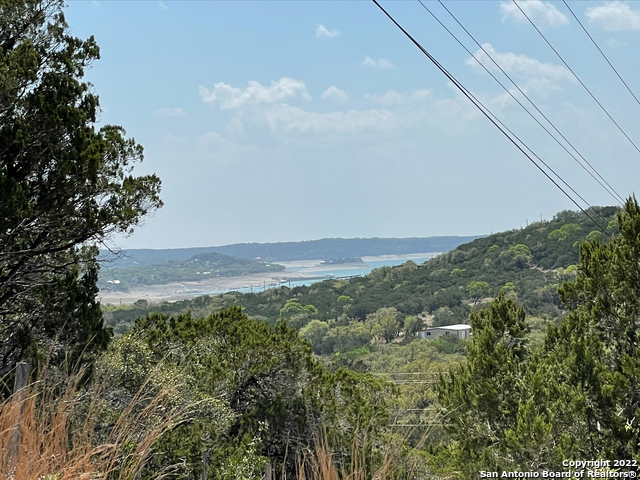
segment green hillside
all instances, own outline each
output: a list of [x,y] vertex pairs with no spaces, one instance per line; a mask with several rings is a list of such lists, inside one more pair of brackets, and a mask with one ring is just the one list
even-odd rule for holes
[[[326,323],[327,334],[322,347],[317,343],[324,340],[317,338],[314,348],[321,352],[342,351],[368,344],[372,334],[361,335],[353,331],[370,315],[382,308],[395,308],[397,312],[397,333],[403,332],[408,317],[416,317],[413,328],[425,320],[440,325],[465,322],[473,305],[502,291],[518,301],[530,315],[545,319],[559,318],[563,311],[556,290],[561,281],[572,278],[579,259],[578,245],[580,241],[600,234],[594,222],[580,212],[564,211],[557,214],[551,221],[534,223],[525,228],[499,233],[464,244],[421,265],[409,261],[400,266],[375,269],[369,275],[343,280],[330,280],[293,288],[282,287],[258,293],[244,294],[233,292],[214,297],[205,297],[168,304],[114,310],[107,315],[107,322],[121,332],[138,317],[152,310],[175,313],[191,310],[204,313],[236,304],[242,305],[248,315],[274,324],[282,317],[287,318],[295,327],[302,329],[313,320]],[[606,223],[610,233],[615,231],[615,207],[597,208],[599,224]]]

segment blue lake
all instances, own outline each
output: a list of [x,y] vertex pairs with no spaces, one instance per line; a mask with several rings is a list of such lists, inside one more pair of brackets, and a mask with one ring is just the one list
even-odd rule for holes
[[[282,286],[293,288],[297,286],[309,285],[321,281],[334,278],[342,278],[366,275],[376,268],[387,266],[395,266],[403,264],[410,260],[417,264],[423,263],[440,254],[438,253],[431,253],[423,257],[415,258],[387,259],[367,261],[362,264],[362,268],[353,268],[353,264],[348,265],[349,268],[343,268],[339,265],[335,265],[335,268],[329,269],[325,267],[319,268],[321,265],[312,266],[288,268],[285,272],[279,272],[279,276],[281,280],[279,284],[273,283],[264,283],[261,285],[244,286],[230,289],[204,292],[199,292],[198,295],[215,295],[233,291],[244,293],[255,293],[260,292],[266,289]],[[299,279],[287,279],[287,272],[303,273],[311,278]],[[193,296],[193,292],[185,295]]]

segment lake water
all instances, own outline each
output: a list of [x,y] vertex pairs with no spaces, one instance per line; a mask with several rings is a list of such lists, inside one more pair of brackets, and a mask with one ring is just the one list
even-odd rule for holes
[[[393,256],[392,258],[376,257],[363,257],[364,262],[361,268],[355,267],[353,263],[344,266],[338,265],[330,269],[319,264],[314,265],[296,266],[287,266],[287,270],[278,274],[281,279],[280,284],[272,283],[266,283],[262,285],[243,286],[238,288],[207,292],[202,292],[201,295],[213,295],[220,294],[232,291],[236,291],[241,293],[260,292],[266,289],[282,286],[293,288],[297,286],[310,285],[317,282],[329,279],[338,278],[347,278],[366,275],[376,268],[387,266],[395,266],[403,264],[410,260],[417,264],[421,264],[440,254],[438,253],[428,253],[418,257],[414,255]],[[290,279],[286,279],[287,272],[292,272],[301,273],[309,276],[309,278],[298,280]]]

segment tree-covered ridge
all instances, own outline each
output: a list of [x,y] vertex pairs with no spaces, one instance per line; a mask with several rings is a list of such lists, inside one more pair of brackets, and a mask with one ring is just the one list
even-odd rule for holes
[[140,285],[159,285],[173,282],[198,281],[213,277],[235,276],[266,272],[276,272],[285,270],[285,266],[261,261],[233,257],[213,252],[197,254],[184,261],[172,261],[146,266],[133,266],[125,268],[103,270],[100,276],[99,286],[102,291],[117,290],[121,291]]
[[100,258],[105,261],[104,268],[122,268],[135,265],[151,265],[172,260],[177,261],[185,260],[197,254],[215,252],[236,257],[274,261],[287,261],[329,259],[335,258],[424,253],[438,253],[450,250],[463,243],[473,240],[479,236],[439,236],[441,237],[391,238],[356,238],[352,239],[332,238],[308,241],[268,243],[246,243],[221,246],[168,249],[133,249],[122,251],[123,255],[115,256],[107,251],[101,251]]
[[[580,245],[580,260],[573,279],[562,284],[558,292],[568,313],[558,325],[548,327],[543,344],[533,346],[527,341],[524,311],[512,300],[500,296],[488,309],[470,316],[474,334],[467,349],[467,360],[439,379],[438,398],[445,412],[451,412],[446,423],[452,441],[444,445],[440,453],[447,470],[467,479],[481,470],[562,471],[565,459],[640,460],[640,353],[638,338],[640,323],[640,208],[633,197],[617,217],[619,234],[605,242],[594,236]],[[637,471],[637,463],[630,463],[631,468],[618,468],[620,472]]]
[[[396,312],[395,334],[413,332],[426,320],[441,325],[465,322],[473,305],[500,292],[518,300],[528,314],[549,319],[558,318],[564,310],[556,290],[563,280],[573,278],[579,258],[579,242],[585,239],[616,232],[615,207],[597,208],[599,222],[608,224],[606,234],[598,233],[597,225],[584,214],[568,211],[560,212],[551,221],[533,223],[525,228],[499,233],[464,244],[421,265],[409,262],[397,267],[382,267],[365,276],[339,280],[328,280],[291,289],[285,287],[252,294],[229,293],[215,297],[206,297],[169,304],[153,305],[152,309],[169,313],[192,309],[203,313],[236,304],[242,305],[250,316],[266,319],[273,325],[282,317],[301,330],[315,319],[314,328],[328,331],[327,342],[337,342],[323,347],[315,343],[314,348],[340,351],[365,344],[375,336],[366,326],[368,318],[382,308],[394,308]],[[106,313],[107,322],[122,332],[139,315],[147,313],[148,308],[135,307],[112,310]],[[304,311],[305,306],[313,306],[317,312]]]

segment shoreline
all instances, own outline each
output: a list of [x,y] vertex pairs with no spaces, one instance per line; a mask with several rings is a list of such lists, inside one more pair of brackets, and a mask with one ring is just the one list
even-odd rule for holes
[[360,270],[371,266],[367,262],[411,260],[436,256],[440,252],[429,252],[425,253],[398,255],[366,256],[362,258],[363,262],[332,265],[321,264],[321,259],[309,260],[276,262],[286,267],[285,271],[275,272],[269,272],[229,277],[217,277],[201,281],[187,282],[178,282],[167,284],[146,286],[123,292],[111,291],[99,292],[98,297],[101,304],[106,305],[124,305],[132,304],[138,300],[145,300],[152,303],[173,302],[190,299],[205,295],[217,295],[242,289],[255,289],[259,291],[263,289],[276,287],[291,282],[308,280],[317,281],[328,279],[329,275],[322,276],[322,272],[340,271],[344,270],[347,275],[349,270]]

